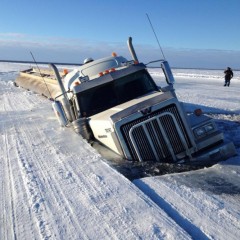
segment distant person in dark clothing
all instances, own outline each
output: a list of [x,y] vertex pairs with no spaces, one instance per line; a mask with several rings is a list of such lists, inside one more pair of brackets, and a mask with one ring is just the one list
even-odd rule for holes
[[224,86],[228,86],[229,88],[230,84],[230,80],[231,80],[233,76],[233,72],[231,68],[229,67],[224,71],[225,77],[225,82]]

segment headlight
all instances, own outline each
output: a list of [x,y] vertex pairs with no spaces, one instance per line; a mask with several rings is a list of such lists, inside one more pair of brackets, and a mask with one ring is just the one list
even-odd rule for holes
[[214,128],[213,124],[209,124],[205,126],[206,133],[207,132],[209,132],[213,130]]
[[204,127],[200,127],[202,128],[198,128],[194,130],[195,135],[197,135],[199,137],[205,134],[205,130]]
[[210,123],[194,129],[194,133],[197,138],[200,138],[215,130],[215,128],[213,124],[214,123]]

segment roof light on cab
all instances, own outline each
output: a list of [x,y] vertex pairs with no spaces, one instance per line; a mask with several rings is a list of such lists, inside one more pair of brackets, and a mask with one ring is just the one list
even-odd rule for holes
[[196,109],[195,108],[194,113],[196,116],[201,116],[203,114],[202,109],[198,108],[200,109]]
[[68,74],[68,70],[66,69],[64,69],[63,72],[64,75],[67,75]]

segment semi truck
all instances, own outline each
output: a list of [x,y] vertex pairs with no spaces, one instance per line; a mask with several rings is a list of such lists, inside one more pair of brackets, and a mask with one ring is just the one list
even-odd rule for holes
[[53,100],[52,105],[61,126],[70,126],[88,142],[96,141],[122,158],[132,161],[152,161],[178,163],[182,162],[217,161],[224,160],[236,154],[235,145],[231,142],[225,142],[223,133],[218,130],[214,120],[202,113],[200,109],[190,113],[186,113],[182,104],[177,98],[174,87],[175,80],[169,64],[165,59],[154,61],[162,71],[166,82],[165,86],[158,86],[149,72],[146,64],[139,62],[130,37],[127,42],[130,53],[132,59],[128,60],[122,56],[118,56],[115,52],[111,56],[95,60],[87,58],[82,65],[71,71],[60,72],[54,63],[49,65],[55,75],[39,71],[38,73],[32,69],[23,71],[16,80],[15,84],[45,95]]

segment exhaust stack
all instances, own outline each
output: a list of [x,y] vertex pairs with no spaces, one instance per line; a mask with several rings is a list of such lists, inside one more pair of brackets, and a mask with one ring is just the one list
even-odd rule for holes
[[[61,104],[66,114],[67,118],[70,122],[72,122],[74,118],[74,115],[72,111],[71,110],[70,102],[69,101],[66,90],[65,89],[61,78],[58,70],[56,66],[52,63],[49,64],[49,65],[53,70],[54,72],[59,85],[62,93],[60,96],[64,96],[63,97],[61,101]],[[55,100],[57,99],[55,97],[55,99],[54,102],[59,102]],[[61,113],[60,111],[56,111],[56,112]],[[65,123],[67,121],[63,121],[65,125]],[[64,119],[64,116],[61,117]],[[58,103],[54,104],[57,105],[57,104]]]
[[62,94],[63,95],[65,100],[68,101],[69,101],[67,94],[65,89],[61,78],[58,70],[56,66],[52,63],[49,64],[49,65],[53,70],[55,74],[57,80],[61,90]]
[[138,58],[137,58],[134,48],[132,44],[132,37],[129,37],[127,43],[128,43],[128,47],[133,59],[133,60],[138,62]]

